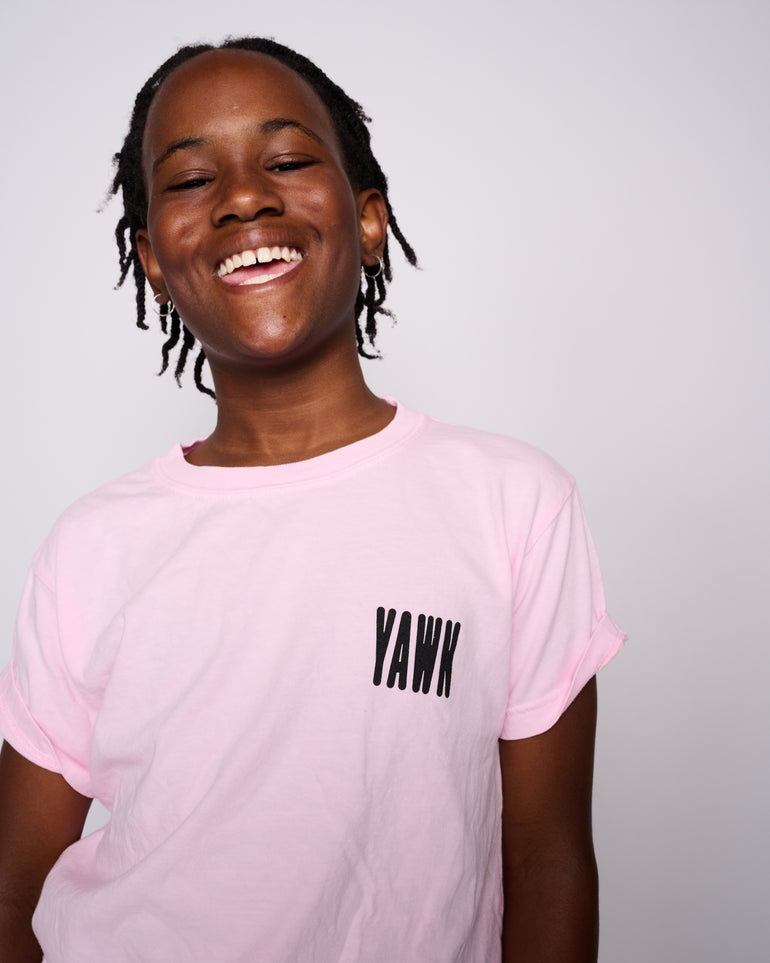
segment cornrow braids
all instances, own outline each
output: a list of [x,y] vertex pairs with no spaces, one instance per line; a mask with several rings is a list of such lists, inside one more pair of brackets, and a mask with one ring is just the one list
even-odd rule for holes
[[[122,286],[131,271],[136,289],[137,326],[146,330],[145,278],[136,246],[136,231],[146,228],[148,203],[142,168],[142,143],[150,106],[160,86],[177,67],[200,54],[219,49],[239,49],[267,55],[293,70],[312,87],[329,112],[342,152],[347,176],[356,191],[374,187],[382,195],[389,218],[388,226],[410,265],[417,266],[416,254],[401,230],[389,199],[387,178],[372,151],[368,124],[370,120],[361,106],[309,59],[288,47],[268,38],[243,37],[228,39],[220,45],[203,44],[183,46],[153,73],[136,96],[127,135],[120,151],[113,158],[115,171],[110,194],[122,193],[123,211],[115,230],[120,272],[117,287]],[[378,315],[392,316],[383,305],[393,275],[387,236],[382,256],[382,271],[377,278],[366,277],[365,287],[360,288],[355,302],[356,340],[359,354],[366,358],[380,357],[375,348]],[[162,347],[161,374],[169,368],[171,351],[182,341],[174,372],[178,385],[196,340],[172,305],[167,303],[160,308],[160,328],[167,337]],[[205,354],[200,348],[194,364],[195,383],[199,390],[214,397],[214,392],[203,383],[202,377]],[[365,319],[362,327],[361,316],[365,309]]]

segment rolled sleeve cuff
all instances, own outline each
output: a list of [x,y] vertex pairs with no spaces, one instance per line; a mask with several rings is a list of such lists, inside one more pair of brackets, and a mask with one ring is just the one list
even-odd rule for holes
[[526,738],[544,732],[552,727],[591,678],[619,652],[627,638],[626,633],[621,630],[605,612],[596,624],[586,647],[569,680],[561,686],[539,700],[508,708],[499,738],[506,739]]
[[0,735],[22,755],[37,765],[54,772],[62,773],[62,767],[52,743],[34,719],[16,684],[13,669],[13,663],[9,663],[0,675]]

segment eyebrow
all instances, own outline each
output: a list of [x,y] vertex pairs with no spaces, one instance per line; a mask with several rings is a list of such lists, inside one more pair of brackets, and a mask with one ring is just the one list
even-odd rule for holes
[[205,138],[199,137],[186,137],[171,142],[153,163],[152,168],[153,175],[161,164],[174,154],[180,151],[204,146],[206,142]]
[[[298,121],[288,118],[277,117],[262,122],[257,129],[260,134],[267,134],[276,133],[288,128],[296,130],[323,146],[324,142],[314,131]],[[154,173],[160,165],[177,152],[201,147],[207,145],[207,139],[199,136],[178,139],[170,143],[153,163],[152,172]]]
[[287,118],[278,117],[263,122],[259,127],[260,133],[266,134],[279,132],[287,128],[295,129],[307,136],[324,147],[324,141],[314,131],[297,121]]

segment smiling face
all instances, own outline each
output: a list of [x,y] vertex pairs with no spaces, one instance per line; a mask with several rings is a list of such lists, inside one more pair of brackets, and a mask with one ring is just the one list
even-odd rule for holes
[[137,232],[137,249],[152,290],[172,299],[185,323],[202,344],[215,377],[231,370],[298,360],[333,351],[355,354],[354,311],[362,262],[373,263],[384,244],[387,216],[381,196],[373,189],[357,192],[350,184],[330,115],[313,89],[293,71],[269,57],[241,50],[220,50],[203,53],[179,66],[163,83],[150,108],[143,144],[143,167],[148,199],[147,229]]

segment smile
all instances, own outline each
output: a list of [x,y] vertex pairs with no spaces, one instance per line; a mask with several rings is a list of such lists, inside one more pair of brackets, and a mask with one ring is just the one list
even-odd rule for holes
[[[295,268],[304,257],[296,247],[282,246],[275,246],[246,250],[232,255],[220,263],[217,269],[218,276],[222,279],[227,279],[228,284],[250,285],[267,283]],[[239,272],[236,277],[230,278],[235,272]]]

